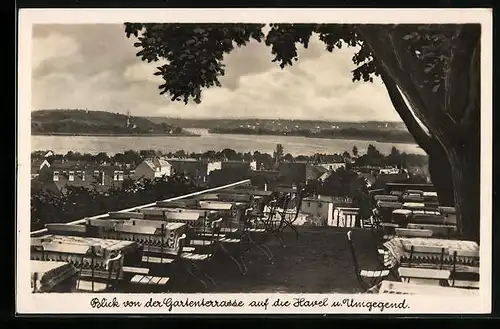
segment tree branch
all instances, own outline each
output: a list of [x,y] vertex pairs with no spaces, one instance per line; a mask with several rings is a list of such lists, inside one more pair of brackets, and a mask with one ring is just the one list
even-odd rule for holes
[[451,57],[445,75],[446,86],[445,91],[445,111],[454,117],[456,121],[464,121],[464,116],[471,115],[466,113],[471,104],[475,102],[476,95],[474,95],[476,89],[479,82],[479,65],[479,45],[481,29],[479,24],[465,24],[458,30],[451,49]]
[[405,124],[408,130],[420,147],[428,154],[430,153],[430,148],[429,143],[431,138],[424,130],[417,121],[409,108],[403,98],[395,83],[388,77],[386,73],[382,73],[381,76],[382,80],[385,85],[392,103],[395,109],[398,113]]
[[[449,143],[447,136],[454,135],[455,123],[442,111],[443,110],[427,104],[436,104],[424,101],[425,97],[429,97],[429,93],[415,83],[411,76],[415,70],[415,66],[409,65],[407,60],[409,53],[407,50],[402,50],[400,46],[396,44],[396,49],[393,48],[394,42],[391,42],[390,33],[384,27],[369,25],[358,25],[358,30],[372,50],[374,57],[380,65],[392,79],[405,95],[416,115],[429,130],[432,135],[439,139],[441,143],[445,144]],[[401,57],[396,58],[396,53]]]

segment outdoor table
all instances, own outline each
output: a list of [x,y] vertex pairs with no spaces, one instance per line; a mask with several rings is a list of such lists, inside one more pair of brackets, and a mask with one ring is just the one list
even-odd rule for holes
[[428,224],[411,223],[411,221],[407,226],[408,229],[413,229],[428,230],[432,231],[432,235],[435,236],[442,236],[447,237],[457,233],[458,231],[457,227],[454,225],[446,225]]
[[433,231],[425,229],[404,228],[395,228],[395,235],[401,237],[430,237],[433,235]]
[[75,236],[53,235],[49,234],[41,237],[31,238],[31,260],[56,261],[63,261],[71,264],[80,270],[80,278],[91,278],[92,282],[96,280],[104,280],[106,288],[111,283],[111,279],[119,280],[123,279],[123,266],[133,266],[141,263],[142,259],[142,246],[135,242],[131,241],[123,241],[117,240]]
[[440,215],[421,213],[414,212],[412,217],[410,221],[411,223],[420,224],[425,224],[446,225],[455,225],[456,223],[457,222],[449,221],[447,217]]
[[424,200],[423,196],[417,195],[403,195],[402,199],[403,199],[404,202],[413,202],[417,203],[424,202]]
[[31,274],[31,288],[33,293],[56,292],[73,292],[76,288],[78,274],[78,270],[73,265],[66,262],[48,261],[44,261],[30,260]]
[[157,207],[168,208],[186,208],[186,209],[190,208],[194,208],[198,207],[199,204],[199,200],[193,199],[181,199],[183,200],[169,201],[157,201],[156,204]]
[[137,212],[110,212],[108,213],[108,217],[114,219],[140,219],[144,218],[144,214],[136,211]]
[[186,230],[187,226],[185,223],[154,220],[141,219],[119,220],[95,219],[90,219],[86,221],[89,228],[95,228],[94,232],[101,238],[110,239],[133,241],[140,243],[143,247],[143,252],[171,253],[175,253],[179,247],[179,239]]
[[479,296],[479,291],[471,289],[464,289],[449,287],[443,287],[431,285],[427,285],[407,283],[390,281],[382,281],[377,288],[379,294],[401,294],[416,295],[439,296],[462,296],[466,297]]
[[477,243],[472,241],[439,239],[415,237],[411,238],[405,237],[396,237],[384,243],[384,247],[388,250],[393,257],[391,262],[393,266],[400,264],[407,266],[448,269],[454,269],[460,272],[477,272],[479,269],[479,247]]
[[193,208],[174,208],[152,207],[140,209],[144,215],[144,219],[157,220],[172,222],[181,222],[186,223],[190,225],[195,225],[202,221],[204,217],[205,209]]
[[425,209],[425,204],[420,202],[405,202],[402,204],[402,208],[405,209],[414,210],[418,210]]
[[228,193],[219,193],[217,194],[208,194],[200,196],[199,200],[204,201],[215,201],[236,202],[244,202],[248,203],[252,201],[252,196],[248,194]]
[[379,201],[394,202],[398,202],[399,198],[399,196],[393,195],[376,195],[373,197],[375,201]]
[[267,190],[247,189],[236,189],[233,191],[239,194],[246,194],[254,196],[259,196],[263,197],[270,196],[275,192]]
[[409,283],[427,284],[434,285],[440,285],[444,281],[448,281],[451,275],[451,271],[449,270],[429,269],[425,268],[403,267],[399,267],[398,270],[399,277],[402,279],[402,282]]
[[425,192],[421,190],[415,190],[409,189],[404,192],[408,195],[412,195],[423,196]]

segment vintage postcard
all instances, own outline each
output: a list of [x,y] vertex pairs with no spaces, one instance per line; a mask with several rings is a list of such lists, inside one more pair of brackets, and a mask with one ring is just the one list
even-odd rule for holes
[[18,54],[18,156],[16,309],[18,313],[166,314],[225,313],[384,314],[491,313],[492,143],[492,10],[486,9],[146,9],[20,10]]

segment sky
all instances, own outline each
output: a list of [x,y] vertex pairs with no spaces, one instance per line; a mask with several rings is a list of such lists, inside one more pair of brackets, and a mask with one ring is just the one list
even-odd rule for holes
[[135,116],[155,116],[189,118],[246,118],[351,121],[379,120],[384,121],[401,121],[391,104],[384,86],[378,78],[373,83],[352,82],[352,71],[355,67],[351,60],[354,50],[343,48],[330,53],[325,50],[324,46],[315,36],[307,49],[299,48],[299,61],[282,70],[277,63],[272,63],[270,48],[263,43],[254,42],[225,55],[226,75],[220,78],[222,86],[203,90],[202,104],[185,104],[181,102],[172,102],[168,96],[160,96],[158,87],[162,82],[161,78],[153,75],[158,64],[142,62],[136,55],[138,48],[133,47],[134,38],[127,39],[122,24],[50,24],[52,25],[34,25],[32,51],[32,109],[78,109],[101,110],[123,113],[129,112]]

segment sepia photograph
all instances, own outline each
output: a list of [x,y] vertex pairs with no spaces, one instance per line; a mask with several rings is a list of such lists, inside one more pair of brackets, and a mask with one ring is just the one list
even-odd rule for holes
[[385,10],[227,10],[207,20],[201,10],[48,10],[21,12],[19,23],[18,193],[16,298],[18,309],[30,313],[112,312],[325,313],[489,312],[491,305],[491,90],[492,12],[487,9],[391,11]]

